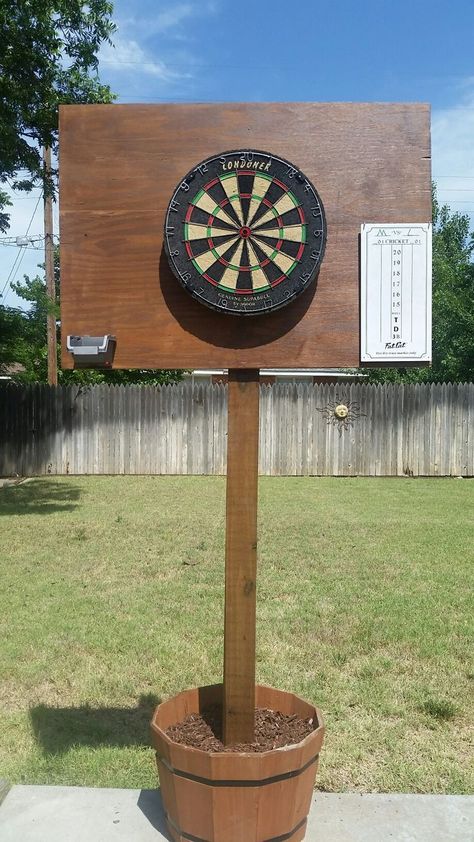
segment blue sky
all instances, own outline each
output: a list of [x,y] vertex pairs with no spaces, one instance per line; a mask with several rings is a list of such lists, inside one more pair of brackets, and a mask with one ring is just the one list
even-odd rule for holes
[[[454,0],[450,2],[407,0],[390,3],[373,0],[336,0],[323,4],[308,0],[262,2],[210,0],[171,3],[160,0],[116,0],[114,17],[118,27],[113,46],[103,46],[100,56],[100,76],[117,93],[119,102],[229,101],[422,101],[431,103],[433,171],[441,201],[450,204],[452,209],[470,214],[474,226],[474,0]],[[0,292],[8,277],[33,274],[43,255],[32,247],[21,251],[15,246],[0,246]],[[38,195],[19,199],[12,210],[11,236],[23,235],[31,221],[30,235],[42,235],[42,202],[33,215]],[[6,304],[26,306],[6,287]]]

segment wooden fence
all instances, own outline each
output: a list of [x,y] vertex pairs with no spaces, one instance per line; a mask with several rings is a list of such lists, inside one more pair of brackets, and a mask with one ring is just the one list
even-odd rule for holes
[[[224,474],[226,466],[226,386],[183,383],[165,387],[100,385],[91,387],[5,386],[0,387],[0,476],[59,474]],[[474,384],[396,385],[285,385],[261,386],[260,473],[266,475],[406,476],[474,476]],[[341,403],[350,409],[346,421],[338,420],[334,410]]]

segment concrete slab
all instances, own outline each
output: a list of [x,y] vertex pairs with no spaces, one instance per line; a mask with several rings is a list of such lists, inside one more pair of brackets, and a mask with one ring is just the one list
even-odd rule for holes
[[[0,842],[160,842],[167,839],[162,805],[159,790],[132,790],[39,786],[13,786],[0,807]],[[305,842],[474,842],[474,797],[463,796],[416,795],[340,794],[315,793]]]
[[387,842],[465,842],[474,842],[474,797],[468,796],[421,795],[407,794],[333,794],[319,793],[315,795],[309,819],[306,842]]

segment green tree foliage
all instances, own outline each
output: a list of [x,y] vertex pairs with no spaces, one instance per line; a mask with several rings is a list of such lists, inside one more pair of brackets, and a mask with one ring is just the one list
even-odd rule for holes
[[[47,382],[47,355],[46,332],[46,316],[50,303],[45,286],[38,277],[30,281],[25,275],[24,293],[22,297],[30,301],[34,301],[32,308],[27,312],[20,312],[21,320],[21,329],[18,334],[17,355],[15,362],[21,366],[21,370],[13,375],[13,379],[19,382]],[[11,286],[17,291],[22,285],[18,283]]]
[[474,234],[470,232],[469,216],[458,213],[451,213],[447,206],[440,206],[434,193],[433,202],[433,362],[431,367],[415,368],[405,368],[363,369],[371,382],[470,382],[474,380]]
[[465,382],[474,380],[474,264],[472,259],[474,252],[474,234],[469,232],[469,216],[456,213],[451,215],[446,205],[440,208],[435,199],[434,208],[435,230],[433,256],[433,344],[434,348],[433,373],[437,380]]
[[[111,20],[112,4],[103,0],[0,0],[0,183],[28,191],[44,182],[40,147],[49,146],[55,151],[57,146],[58,106],[64,103],[107,103],[115,99],[108,86],[101,84],[97,75],[98,53],[101,43],[108,42],[115,29]],[[0,231],[8,230],[9,214],[4,210],[10,203],[4,190],[0,190]],[[54,190],[51,181],[45,188]]]
[[23,358],[25,350],[25,321],[21,312],[13,308],[5,307],[0,307],[0,375],[4,375]]

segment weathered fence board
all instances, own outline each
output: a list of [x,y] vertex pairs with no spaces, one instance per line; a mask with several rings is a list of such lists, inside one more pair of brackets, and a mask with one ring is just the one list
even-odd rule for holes
[[[89,474],[224,474],[226,469],[226,432],[227,388],[221,384],[200,385],[184,382],[162,387],[110,385],[49,387],[44,385],[17,386],[9,384],[0,386],[0,475]],[[404,476],[474,476],[474,384],[369,385],[364,383],[347,385],[277,385],[261,387],[260,435],[260,473],[266,475]],[[349,424],[343,426],[333,412],[340,402],[349,406]]]

